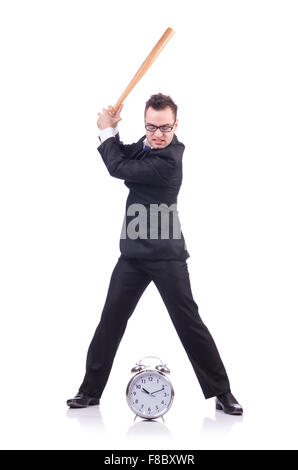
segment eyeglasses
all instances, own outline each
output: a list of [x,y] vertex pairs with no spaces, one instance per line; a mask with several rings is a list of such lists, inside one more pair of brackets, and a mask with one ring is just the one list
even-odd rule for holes
[[175,121],[174,124],[172,126],[168,125],[156,126],[151,124],[147,124],[145,125],[145,129],[150,132],[154,132],[158,130],[156,129],[160,129],[160,131],[164,133],[171,132],[175,124]]

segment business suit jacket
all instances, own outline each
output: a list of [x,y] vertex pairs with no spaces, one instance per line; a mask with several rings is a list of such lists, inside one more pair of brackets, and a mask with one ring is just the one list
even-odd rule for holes
[[[169,260],[170,259],[186,260],[189,256],[182,231],[179,238],[174,233],[173,221],[175,216],[181,228],[177,207],[177,198],[182,182],[182,159],[185,146],[180,142],[175,134],[171,142],[167,147],[159,149],[149,149],[138,158],[137,157],[143,147],[145,135],[137,142],[126,146],[120,141],[119,134],[115,136],[108,138],[99,145],[98,150],[111,176],[124,180],[124,184],[129,188],[129,192],[126,203],[126,211],[121,232],[120,245],[121,257],[130,258]],[[142,232],[138,238],[132,239],[128,234],[128,225],[137,215],[128,215],[129,207],[133,204],[141,204],[147,211],[147,222],[146,233]],[[161,232],[161,212],[167,212],[167,208],[171,207],[169,221],[169,235],[165,239]],[[152,238],[150,212],[159,207],[158,222],[158,238]]]

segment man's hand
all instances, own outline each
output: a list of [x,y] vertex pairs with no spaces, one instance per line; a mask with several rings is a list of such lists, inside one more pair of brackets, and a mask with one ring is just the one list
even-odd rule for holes
[[103,109],[102,113],[98,113],[97,126],[102,130],[108,127],[116,127],[117,123],[121,120],[120,114],[123,108],[123,104],[121,104],[117,112],[115,114],[114,108],[110,105],[107,109]]

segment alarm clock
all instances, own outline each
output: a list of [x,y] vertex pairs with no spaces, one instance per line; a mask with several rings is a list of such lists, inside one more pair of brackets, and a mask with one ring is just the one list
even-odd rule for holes
[[[163,416],[170,408],[172,404],[174,396],[174,391],[173,386],[168,376],[170,372],[169,368],[157,357],[153,356],[146,356],[139,361],[131,370],[134,375],[130,380],[127,386],[126,393],[127,402],[130,408],[136,416],[150,420]],[[147,358],[154,358],[159,360],[161,364],[157,364],[154,369],[142,363],[143,359]]]

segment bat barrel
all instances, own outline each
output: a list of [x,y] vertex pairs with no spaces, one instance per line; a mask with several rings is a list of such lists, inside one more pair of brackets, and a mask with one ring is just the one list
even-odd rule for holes
[[128,95],[150,67],[157,57],[161,51],[165,46],[174,33],[174,30],[171,28],[167,28],[163,35],[156,44],[150,53],[140,67],[133,78],[120,97],[114,107],[114,111],[117,112],[117,111]]

